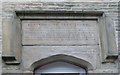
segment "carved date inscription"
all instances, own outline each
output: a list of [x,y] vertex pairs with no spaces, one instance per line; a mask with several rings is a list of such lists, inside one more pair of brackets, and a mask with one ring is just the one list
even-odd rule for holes
[[99,37],[98,26],[97,21],[91,20],[23,20],[22,23],[22,44],[25,45],[95,45],[99,44]]

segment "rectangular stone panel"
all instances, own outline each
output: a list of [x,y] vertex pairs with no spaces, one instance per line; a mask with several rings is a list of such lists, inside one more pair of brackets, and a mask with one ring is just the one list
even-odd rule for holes
[[22,44],[25,45],[98,45],[99,43],[99,38],[98,25],[96,20],[23,20],[22,23]]
[[94,67],[96,67],[96,63],[98,63],[99,57],[98,52],[100,48],[99,49],[99,45],[94,45],[96,46],[23,46],[22,55],[23,66],[27,68],[29,68],[33,62],[34,63],[36,61],[38,61],[42,59],[56,55],[65,55],[72,56],[77,58],[82,59],[89,62],[89,63],[93,64]]

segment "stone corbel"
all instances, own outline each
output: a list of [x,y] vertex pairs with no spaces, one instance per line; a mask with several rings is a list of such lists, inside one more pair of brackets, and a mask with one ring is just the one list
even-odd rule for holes
[[101,18],[100,16],[99,20],[98,18],[99,24],[99,28],[100,36],[100,40],[101,52],[102,62],[105,63],[110,62],[114,62],[118,57],[118,51],[115,38],[115,31],[113,23],[112,19],[111,21],[109,17],[107,17],[104,13]]
[[19,22],[21,22],[19,18],[15,15],[14,18],[7,19],[3,20],[3,45],[2,58],[6,64],[19,64],[21,60],[21,46],[22,48],[21,41],[21,23]]

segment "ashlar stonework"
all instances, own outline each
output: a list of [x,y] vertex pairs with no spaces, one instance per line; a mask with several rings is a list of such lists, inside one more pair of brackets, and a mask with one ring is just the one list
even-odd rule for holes
[[2,72],[3,74],[8,73],[27,73],[34,74],[35,69],[58,61],[67,63],[72,64],[76,66],[81,67],[85,69],[87,73],[118,73],[118,41],[118,15],[118,2],[63,2],[43,2],[37,1],[39,2],[29,2],[25,3],[19,2],[3,2],[2,13],[2,20],[3,32],[2,30],[3,35],[2,42],[3,40],[2,46],[3,44],[2,55]]

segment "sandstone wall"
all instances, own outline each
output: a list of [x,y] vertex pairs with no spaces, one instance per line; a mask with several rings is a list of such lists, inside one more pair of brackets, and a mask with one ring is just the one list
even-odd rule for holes
[[[73,6],[75,7],[70,9],[72,10],[77,9],[79,10],[90,11],[88,10],[93,11],[104,11],[107,17],[109,17],[113,22],[114,20],[114,22],[113,26],[115,27],[116,39],[117,46],[119,42],[120,44],[120,38],[119,38],[118,37],[118,32],[120,32],[120,27],[118,25],[118,0],[109,0],[113,2],[108,2],[108,0],[103,0],[103,3],[102,1],[101,3],[102,0],[96,0],[100,2],[89,2],[90,3],[86,2],[81,3],[77,4],[79,3],[74,4],[77,6]],[[14,10],[19,9],[21,10],[22,8],[23,10],[28,9],[29,11],[29,5],[33,5],[32,9],[40,9],[36,7],[41,7],[40,3],[41,5],[42,3],[44,8],[49,10],[50,9],[59,10],[63,9],[61,10],[68,10],[64,7],[60,7],[59,5],[60,5],[64,6],[70,4],[68,5],[72,5],[72,3],[65,3],[67,2],[60,3],[55,3],[57,4],[53,3],[52,6],[52,8],[50,4],[51,3],[47,3],[41,2],[37,0],[31,1],[33,0],[23,0],[25,1],[20,0],[16,1],[18,0],[3,0],[2,5],[2,20],[8,19],[9,20],[14,16],[13,13]],[[108,73],[106,72],[111,73],[117,73],[118,71],[118,61],[115,61],[115,63],[109,63],[99,64],[96,70],[92,71],[94,73],[95,71],[95,73],[99,72],[103,73],[101,72]],[[22,64],[15,66],[17,65],[12,66],[14,65],[9,65],[9,66],[4,64],[4,62],[1,64],[3,64],[3,68],[2,69],[6,71],[15,72],[13,71],[20,72],[21,72],[23,68],[22,66],[23,66]],[[1,56],[2,48],[2,24],[0,24],[0,47],[1,45],[0,50],[0,54]],[[120,46],[118,46],[119,52],[120,50]],[[71,1],[73,2],[73,0],[70,0],[69,1]],[[90,0],[93,1],[97,1],[95,0]],[[58,7],[59,7],[59,9],[55,8]],[[60,1],[65,1],[66,0],[63,0]],[[1,16],[1,12],[0,10],[0,14]],[[44,0],[40,0],[42,1]],[[50,0],[52,1],[54,0]],[[67,0],[66,1],[68,1],[69,0]],[[87,1],[89,0],[85,0]],[[74,0],[75,1],[77,0]],[[45,6],[46,5],[48,6]],[[120,37],[120,34],[119,36]]]

